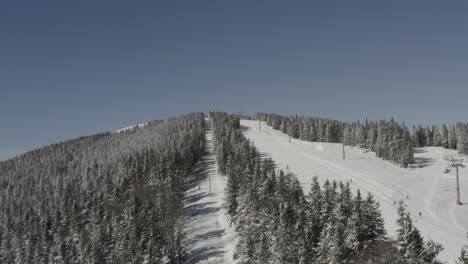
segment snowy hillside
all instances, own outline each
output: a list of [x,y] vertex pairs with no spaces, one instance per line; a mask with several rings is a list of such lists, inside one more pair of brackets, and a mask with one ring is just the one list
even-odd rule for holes
[[468,169],[461,169],[460,173],[461,199],[466,205],[458,206],[455,202],[455,171],[444,173],[447,163],[443,160],[444,156],[450,155],[457,156],[456,151],[433,147],[417,149],[415,155],[417,163],[417,168],[411,169],[405,169],[375,157],[375,153],[356,148],[346,147],[346,160],[342,159],[342,144],[309,142],[293,139],[289,142],[288,136],[271,128],[262,122],[260,132],[258,121],[241,120],[241,128],[245,136],[254,142],[259,151],[271,157],[282,169],[287,169],[296,174],[303,185],[305,191],[308,192],[312,177],[318,174],[320,182],[326,179],[341,181],[350,181],[354,190],[359,189],[363,192],[372,192],[381,205],[382,213],[385,219],[389,236],[395,236],[397,214],[395,202],[403,199],[417,226],[425,237],[441,243],[445,249],[440,255],[440,259],[449,263],[454,263],[455,258],[459,255],[461,246],[466,243],[466,234],[468,227]]

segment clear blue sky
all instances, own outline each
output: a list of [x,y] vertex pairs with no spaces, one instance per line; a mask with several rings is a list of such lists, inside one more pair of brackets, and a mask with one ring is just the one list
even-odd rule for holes
[[374,1],[159,1],[15,1],[0,2],[0,159],[19,152],[77,136],[112,130],[132,124],[179,115],[186,112],[216,110],[250,113],[261,111],[331,117],[343,120],[394,118],[408,123],[427,124],[468,120],[468,1]]

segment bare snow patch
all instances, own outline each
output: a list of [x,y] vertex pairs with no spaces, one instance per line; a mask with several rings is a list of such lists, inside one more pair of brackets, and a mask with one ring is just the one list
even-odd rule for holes
[[134,129],[138,128],[142,128],[148,125],[150,123],[144,123],[140,124],[134,125],[119,129],[120,130],[115,131],[115,133],[120,133],[128,131]]
[[314,144],[314,148],[317,150],[320,150],[321,151],[325,149],[323,145],[324,144],[322,144],[316,143],[318,144]]

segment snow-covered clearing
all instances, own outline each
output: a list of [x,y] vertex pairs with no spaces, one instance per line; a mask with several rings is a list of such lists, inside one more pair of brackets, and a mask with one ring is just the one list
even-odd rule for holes
[[456,205],[455,200],[456,196],[455,169],[446,174],[443,173],[448,163],[442,159],[447,155],[457,156],[456,151],[433,147],[416,149],[415,157],[419,167],[412,169],[406,169],[375,157],[375,153],[358,148],[346,147],[346,160],[342,159],[342,144],[309,142],[293,139],[289,142],[287,135],[273,129],[262,122],[260,132],[258,121],[241,120],[241,128],[245,136],[252,141],[260,152],[272,158],[283,169],[289,168],[291,172],[295,173],[302,184],[305,192],[309,191],[311,179],[317,174],[322,183],[327,179],[341,181],[352,181],[351,185],[354,190],[359,189],[363,192],[371,192],[380,203],[389,236],[395,237],[397,215],[395,202],[403,199],[416,225],[425,237],[443,244],[445,250],[440,254],[440,259],[449,263],[454,263],[455,259],[459,256],[462,245],[467,243],[466,234],[468,227],[468,169],[460,169],[460,187],[462,206]]
[[143,124],[139,124],[126,127],[116,130],[115,133],[120,133],[124,132],[137,128],[142,128],[148,125],[148,123],[141,123]]
[[[224,199],[224,191],[227,179],[217,173],[217,168],[213,145],[212,134],[208,127],[206,134],[206,154],[202,159],[202,161],[195,166],[194,173],[190,177],[188,183],[188,189],[186,192],[184,212],[186,224],[187,246],[189,250],[189,258],[186,263],[190,264],[195,263],[234,263],[233,258],[233,254],[237,243],[234,231],[229,225],[225,210],[222,207]],[[209,124],[209,119],[205,119],[206,123]]]

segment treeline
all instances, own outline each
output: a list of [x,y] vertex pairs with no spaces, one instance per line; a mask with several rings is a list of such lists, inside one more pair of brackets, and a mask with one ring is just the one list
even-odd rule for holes
[[297,116],[283,116],[275,114],[257,113],[258,120],[266,121],[268,125],[289,135],[290,137],[308,141],[317,142],[342,143],[349,146],[356,146],[374,151],[376,156],[402,166],[406,167],[414,162],[414,154],[413,145],[410,132],[407,127],[396,122],[392,119],[389,121],[383,120],[376,122],[370,122],[366,120],[363,124],[359,122],[341,122],[336,120],[311,117]]
[[432,242],[425,243],[417,234],[418,230],[405,224],[410,221],[409,214],[405,214],[404,220],[400,221],[404,227],[398,241],[388,241],[378,203],[370,193],[364,199],[359,191],[353,196],[348,183],[325,182],[323,186],[319,185],[317,178],[313,179],[309,194],[305,195],[301,186],[295,175],[276,169],[272,159],[261,159],[254,146],[240,132],[239,116],[213,111],[210,115],[215,142],[215,148],[219,171],[228,177],[227,182],[225,206],[239,237],[239,242],[236,248],[235,257],[239,263],[309,263],[318,264],[341,263],[396,263],[404,264],[415,263],[438,263],[435,258],[442,247]]
[[48,146],[0,163],[0,263],[182,263],[184,255],[181,212],[183,195],[184,180],[194,162],[202,155],[204,143],[204,117],[202,113],[196,113],[165,121],[152,122],[141,128],[130,129],[120,133],[107,133],[86,137]]
[[413,145],[416,147],[442,147],[450,149],[457,149],[460,154],[468,154],[468,123],[459,122],[458,124],[452,125],[448,127],[444,124],[439,128],[438,126],[427,127],[417,126],[419,127],[413,126],[412,131],[412,135]]
[[[467,244],[462,247],[460,256],[458,258],[457,264],[468,264],[468,244]],[[467,237],[468,239],[468,235],[467,233]]]
[[459,122],[448,127],[444,124],[440,127],[435,125],[430,127],[413,126],[411,130],[403,124],[399,124],[392,119],[389,121],[383,120],[376,122],[370,122],[366,120],[364,123],[356,122],[341,122],[336,120],[313,117],[297,116],[284,116],[276,114],[262,113],[258,113],[256,117],[260,120],[265,121],[276,130],[280,130],[293,138],[309,141],[316,142],[343,143],[350,146],[356,146],[374,151],[378,157],[388,160],[405,167],[413,163],[414,159],[414,147],[442,147],[450,149],[457,149],[460,154],[468,154],[468,123]]

